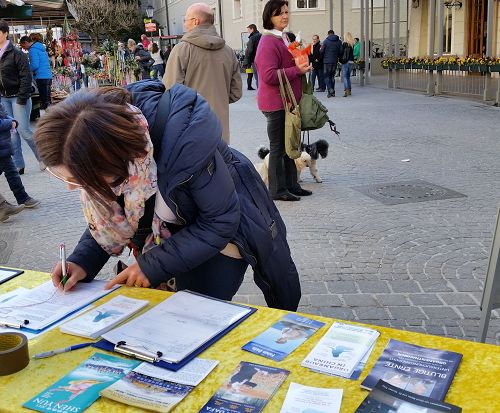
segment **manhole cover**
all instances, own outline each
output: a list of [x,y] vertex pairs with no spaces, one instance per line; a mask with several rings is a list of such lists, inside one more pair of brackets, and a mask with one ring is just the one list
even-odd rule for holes
[[466,195],[457,192],[428,182],[421,180],[410,180],[412,181],[391,182],[354,187],[352,188],[370,197],[387,205],[394,205],[406,203],[410,203],[466,197]]

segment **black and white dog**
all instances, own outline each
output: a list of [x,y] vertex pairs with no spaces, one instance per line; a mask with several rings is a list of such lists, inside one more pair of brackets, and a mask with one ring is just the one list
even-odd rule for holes
[[[317,183],[321,183],[322,181],[317,168],[317,160],[320,158],[327,158],[329,145],[326,140],[321,139],[311,144],[302,144],[301,146],[302,152],[299,158],[295,159],[298,181],[301,182],[301,173],[304,168],[308,167],[311,174]],[[255,165],[255,167],[261,176],[264,182],[268,185],[268,173],[269,153],[269,149],[265,147],[259,147],[258,154],[259,158],[263,159],[263,162]]]

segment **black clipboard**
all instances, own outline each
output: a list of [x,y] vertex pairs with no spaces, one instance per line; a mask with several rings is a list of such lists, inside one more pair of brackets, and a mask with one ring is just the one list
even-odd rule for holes
[[[230,304],[251,310],[242,317],[216,335],[211,339],[196,349],[182,360],[177,363],[168,362],[164,360],[153,360],[146,358],[142,358],[132,351],[128,352],[120,351],[119,343],[116,345],[103,338],[91,346],[107,351],[122,354],[149,362],[158,367],[173,371],[177,371],[183,367],[201,353],[232,330],[258,310],[256,308],[236,303],[232,303]],[[215,298],[205,296],[208,298],[219,301],[226,301]],[[188,292],[202,296],[205,295],[190,291]]]
[[0,267],[0,284],[1,284],[19,275],[24,273],[24,271],[22,270]]

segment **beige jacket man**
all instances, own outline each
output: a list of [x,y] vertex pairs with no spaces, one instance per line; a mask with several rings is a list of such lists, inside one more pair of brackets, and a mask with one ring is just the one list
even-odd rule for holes
[[181,83],[195,90],[207,100],[211,108],[216,114],[221,122],[223,129],[223,138],[229,145],[229,104],[238,101],[242,95],[242,83],[239,64],[233,51],[218,34],[213,24],[201,24],[194,27],[183,36],[180,43],[173,48],[167,62],[166,71],[162,81],[168,89],[176,83]]

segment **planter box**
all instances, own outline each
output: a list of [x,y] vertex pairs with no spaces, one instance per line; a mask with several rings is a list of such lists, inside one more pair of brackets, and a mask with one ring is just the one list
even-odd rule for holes
[[487,65],[477,64],[470,64],[466,66],[470,72],[489,72],[488,67]]
[[492,65],[489,65],[489,71],[492,72],[500,72],[500,64],[496,64]]

